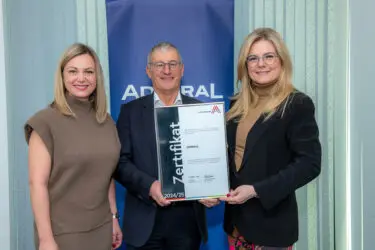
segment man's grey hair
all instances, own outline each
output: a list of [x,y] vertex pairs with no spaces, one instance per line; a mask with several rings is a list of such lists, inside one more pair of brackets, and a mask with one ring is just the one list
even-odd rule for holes
[[152,48],[147,57],[147,64],[148,66],[151,62],[152,64],[152,55],[156,50],[160,50],[160,51],[164,52],[168,50],[172,49],[176,50],[177,53],[180,61],[182,65],[182,58],[179,52],[179,51],[176,46],[169,42],[161,42],[157,44]]

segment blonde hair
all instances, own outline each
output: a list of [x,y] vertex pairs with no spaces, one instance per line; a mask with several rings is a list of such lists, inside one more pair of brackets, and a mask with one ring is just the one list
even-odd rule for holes
[[[275,49],[278,57],[280,61],[282,70],[278,79],[271,91],[271,98],[267,103],[264,110],[262,112],[267,114],[266,119],[270,118],[278,109],[280,104],[295,90],[292,84],[292,62],[287,48],[279,33],[270,28],[258,28],[248,35],[243,43],[239,53],[237,68],[237,86],[241,90],[235,95],[231,99],[234,103],[226,115],[228,121],[235,118],[240,121],[244,119],[248,115],[250,108],[255,106],[257,104],[259,97],[252,87],[253,83],[248,73],[247,60],[248,55],[253,44],[262,40],[271,42]],[[288,102],[287,100],[281,109],[283,113]]]
[[96,112],[96,119],[98,123],[102,123],[106,121],[108,115],[107,110],[107,103],[104,85],[104,78],[102,68],[97,55],[94,50],[90,47],[84,44],[79,43],[75,43],[66,49],[61,58],[58,65],[55,76],[54,99],[51,105],[59,110],[62,114],[75,117],[74,113],[68,104],[66,98],[66,93],[67,91],[64,84],[63,73],[65,67],[70,60],[78,56],[87,54],[93,58],[95,65],[96,83],[96,87],[93,93],[90,95],[89,100],[92,104],[93,107]]

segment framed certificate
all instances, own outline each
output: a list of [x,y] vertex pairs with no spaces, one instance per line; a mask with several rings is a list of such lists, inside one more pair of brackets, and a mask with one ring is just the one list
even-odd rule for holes
[[204,103],[172,106],[156,108],[154,112],[155,118],[155,129],[156,133],[159,180],[161,183],[163,196],[167,199],[172,201],[183,200],[195,200],[199,199],[221,197],[226,195],[229,191],[229,185],[225,123],[223,102],[218,102],[214,103]]

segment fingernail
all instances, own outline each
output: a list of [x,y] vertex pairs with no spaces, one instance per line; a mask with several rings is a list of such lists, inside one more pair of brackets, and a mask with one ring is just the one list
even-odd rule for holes
[[229,193],[225,196],[230,197],[231,195]]

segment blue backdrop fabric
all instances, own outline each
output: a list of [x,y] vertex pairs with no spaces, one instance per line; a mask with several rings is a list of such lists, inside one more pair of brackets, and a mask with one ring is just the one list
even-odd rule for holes
[[[182,80],[181,92],[204,101],[225,101],[228,108],[228,96],[233,95],[234,4],[234,0],[106,0],[110,83],[111,114],[116,121],[122,104],[135,99],[146,94],[152,93],[151,83],[145,72],[148,54],[151,48],[159,42],[164,41],[170,42],[177,46],[181,54],[185,68],[184,76]],[[207,221],[209,228],[209,242],[200,249],[208,250],[228,250],[227,240],[222,228],[224,206],[222,204],[214,208],[207,210]],[[118,208],[121,216],[123,211],[125,190],[118,184],[116,192]]]

